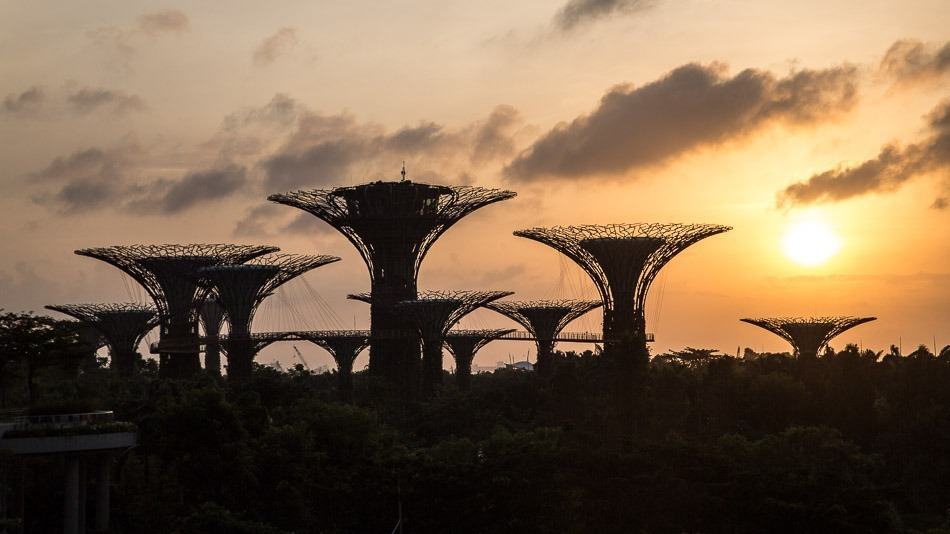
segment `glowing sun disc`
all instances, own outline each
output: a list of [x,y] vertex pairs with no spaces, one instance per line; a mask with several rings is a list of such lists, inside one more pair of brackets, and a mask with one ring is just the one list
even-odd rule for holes
[[841,247],[841,243],[838,237],[828,225],[818,220],[806,220],[797,223],[788,230],[782,240],[782,248],[786,256],[794,262],[804,266],[814,266],[824,263],[837,253]]

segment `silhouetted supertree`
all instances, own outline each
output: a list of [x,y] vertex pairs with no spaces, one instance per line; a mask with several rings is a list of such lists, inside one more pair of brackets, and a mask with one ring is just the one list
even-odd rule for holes
[[245,379],[250,376],[253,360],[257,353],[250,335],[253,318],[260,303],[286,282],[310,270],[341,260],[334,256],[313,256],[290,254],[267,254],[250,260],[243,264],[219,265],[200,269],[197,274],[205,284],[213,288],[218,300],[224,308],[229,326],[229,334],[225,350],[228,357],[228,379]]
[[537,347],[537,363],[536,368],[539,373],[545,373],[549,367],[557,337],[567,324],[591,310],[603,305],[601,301],[585,300],[539,300],[535,301],[495,301],[485,306],[502,314],[519,323],[535,338]]
[[197,273],[200,269],[223,264],[238,264],[267,253],[277,251],[278,247],[220,244],[165,244],[161,245],[124,245],[76,250],[76,254],[98,259],[119,268],[143,286],[156,305],[159,315],[161,328],[158,349],[160,354],[161,374],[167,377],[182,377],[197,373],[200,369],[199,351],[198,309],[210,290],[198,284]]
[[[59,312],[77,319],[81,323],[95,330],[106,342],[109,348],[111,361],[110,368],[117,374],[128,376],[134,373],[136,362],[142,357],[138,352],[138,346],[146,334],[158,324],[158,316],[154,306],[145,304],[129,303],[99,303],[87,304],[46,305],[47,309]],[[93,343],[97,349],[99,343]]]
[[361,254],[369,270],[372,296],[370,318],[371,324],[370,373],[386,376],[398,383],[415,383],[412,362],[418,359],[419,343],[416,339],[377,335],[382,331],[404,330],[409,326],[401,316],[393,312],[394,303],[417,298],[417,278],[422,260],[436,239],[463,217],[486,205],[514,197],[514,192],[467,186],[443,186],[405,181],[380,181],[356,186],[322,190],[312,190],[270,195],[269,200],[301,209],[321,219],[345,235]]
[[463,317],[475,309],[495,300],[514,293],[507,291],[425,291],[420,293],[417,299],[407,300],[397,303],[394,309],[414,325],[421,339],[423,348],[422,369],[422,390],[425,395],[433,394],[442,377],[443,345],[448,331]]
[[625,361],[644,371],[648,360],[647,342],[644,308],[647,293],[652,282],[662,267],[676,255],[691,245],[707,237],[730,230],[728,226],[695,224],[613,224],[538,228],[516,231],[514,235],[538,241],[554,248],[573,260],[589,274],[598,290],[604,305],[603,331],[606,356]]
[[804,359],[815,359],[831,339],[847,330],[864,323],[877,319],[872,317],[829,316],[830,317],[809,317],[742,318],[741,321],[763,328],[783,338],[792,345],[795,356]]
[[199,319],[205,334],[205,371],[214,376],[221,376],[220,353],[221,349],[220,339],[221,329],[225,319],[225,311],[215,294],[208,295],[199,310]]
[[443,342],[453,356],[456,366],[455,374],[458,387],[462,390],[468,390],[470,386],[472,363],[477,352],[489,343],[501,337],[515,331],[512,329],[485,329],[481,330],[449,330]]
[[353,364],[359,353],[369,345],[370,340],[369,331],[355,330],[333,330],[329,331],[309,331],[293,332],[295,336],[321,346],[330,353],[337,365],[339,396],[345,401],[351,400],[353,387],[352,378]]

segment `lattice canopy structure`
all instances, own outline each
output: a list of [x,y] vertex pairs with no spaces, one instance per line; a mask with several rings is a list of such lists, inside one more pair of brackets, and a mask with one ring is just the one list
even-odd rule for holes
[[422,341],[423,353],[422,385],[424,394],[433,394],[442,376],[442,347],[448,332],[463,316],[488,303],[512,294],[510,291],[426,291],[421,293],[417,299],[403,301],[396,304],[395,310],[404,316],[417,330]]
[[158,310],[161,326],[158,350],[161,354],[162,375],[172,377],[180,377],[196,373],[200,370],[198,334],[198,309],[211,289],[198,283],[197,273],[200,269],[225,264],[239,264],[266,253],[278,251],[278,247],[222,244],[166,244],[162,245],[124,245],[76,250],[76,254],[98,259],[119,268],[143,286],[154,302]]
[[155,306],[133,303],[103,303],[101,304],[83,304],[47,305],[47,309],[63,313],[96,330],[106,341],[109,347],[111,359],[111,369],[118,374],[125,376],[134,374],[136,363],[140,356],[137,349],[141,341],[148,332],[158,324],[158,316]]
[[444,343],[455,360],[456,366],[455,374],[457,384],[461,390],[469,390],[471,377],[472,363],[477,352],[489,343],[501,337],[514,331],[513,329],[483,329],[481,330],[450,330],[445,337]]
[[497,301],[489,303],[486,307],[506,316],[522,325],[525,329],[535,337],[537,348],[537,368],[539,373],[546,372],[549,367],[557,337],[564,328],[572,321],[592,310],[603,305],[601,301],[589,300],[564,300],[510,301]]
[[809,317],[742,318],[741,321],[763,328],[783,338],[792,345],[796,357],[807,359],[813,359],[817,357],[831,339],[844,332],[861,324],[876,320],[875,317],[830,316],[826,317]]
[[513,232],[516,236],[531,239],[552,247],[573,260],[590,276],[597,288],[604,304],[604,330],[605,354],[635,358],[640,364],[645,365],[647,356],[644,305],[651,284],[663,266],[689,246],[705,238],[730,230],[726,225],[635,223],[626,224],[571,226],[529,229]]
[[270,254],[249,260],[242,264],[218,265],[199,269],[197,273],[203,284],[213,289],[227,316],[229,327],[228,345],[226,349],[228,356],[228,378],[243,379],[250,377],[253,360],[257,353],[254,349],[255,345],[250,338],[252,321],[259,304],[279,287],[290,280],[308,271],[341,260],[337,257],[321,255]]
[[[477,187],[432,185],[405,180],[401,181],[381,181],[350,187],[301,191],[268,196],[269,200],[301,209],[319,218],[337,229],[357,248],[369,270],[371,282],[371,331],[407,329],[407,323],[391,309],[396,302],[417,298],[417,278],[422,261],[434,242],[447,230],[465,216],[484,206],[514,197],[515,192]],[[389,339],[385,336],[374,335],[370,346],[370,371],[398,382],[412,379],[404,372],[418,356],[418,344],[411,340]]]
[[340,330],[336,331],[326,331],[296,332],[295,335],[325,349],[333,358],[337,365],[338,377],[338,390],[343,400],[350,400],[352,396],[353,385],[352,378],[353,365],[359,353],[368,347],[370,341],[369,332],[357,330]]
[[221,347],[220,342],[221,328],[225,319],[225,310],[214,293],[206,297],[199,310],[199,321],[204,330],[205,350],[205,371],[215,376],[221,376],[220,356]]

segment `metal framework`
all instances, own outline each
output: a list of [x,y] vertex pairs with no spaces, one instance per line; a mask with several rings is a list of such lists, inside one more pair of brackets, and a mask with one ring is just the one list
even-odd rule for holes
[[791,344],[794,351],[794,355],[800,358],[811,359],[816,358],[832,338],[858,325],[876,320],[876,317],[830,316],[826,317],[808,317],[742,318],[741,321],[763,328],[783,338]]
[[353,386],[352,379],[353,364],[360,352],[367,348],[370,342],[369,332],[356,330],[343,330],[339,331],[327,331],[295,332],[294,335],[324,348],[333,358],[337,364],[338,378],[338,390],[342,399],[347,401],[351,399]]
[[198,283],[197,273],[200,269],[223,264],[239,264],[261,255],[279,250],[278,247],[222,244],[165,244],[161,245],[124,245],[76,250],[76,254],[98,259],[119,268],[143,286],[153,300],[157,308],[161,324],[159,349],[162,375],[170,377],[183,377],[200,371],[198,335],[198,309],[210,290]]
[[218,300],[217,295],[211,294],[206,297],[199,310],[199,320],[204,330],[205,348],[205,371],[215,376],[221,376],[220,354],[221,348],[220,334],[225,318],[225,310]]
[[487,344],[507,334],[514,332],[514,329],[484,329],[482,330],[450,330],[445,337],[444,344],[454,358],[456,365],[455,373],[457,385],[463,390],[469,389],[470,383],[472,363],[477,352]]
[[691,245],[705,238],[730,230],[729,226],[697,224],[676,224],[637,223],[623,224],[571,226],[529,229],[513,232],[516,236],[531,239],[550,246],[570,258],[586,271],[597,287],[604,305],[604,322],[605,355],[630,360],[644,367],[648,359],[644,305],[649,288],[661,268],[675,256]]
[[[399,301],[417,299],[417,278],[422,261],[434,242],[460,219],[480,208],[515,196],[515,192],[477,187],[432,185],[405,180],[401,181],[381,181],[350,187],[301,191],[270,195],[269,200],[301,209],[321,219],[341,232],[357,249],[366,263],[371,278],[371,329],[374,333],[408,328],[403,318],[393,312],[393,306]],[[412,340],[388,339],[384,336],[373,335],[370,348],[370,369],[372,373],[386,376],[398,383],[411,383],[416,378],[407,372],[419,353],[418,343]]]
[[539,300],[535,301],[495,301],[485,306],[504,315],[522,325],[535,339],[537,347],[537,367],[539,374],[547,371],[552,357],[557,337],[566,326],[572,321],[592,310],[603,305],[601,301],[585,300]]
[[228,357],[228,376],[233,379],[245,379],[250,376],[253,360],[257,353],[254,342],[251,338],[251,324],[259,304],[279,287],[290,280],[320,266],[339,261],[339,257],[322,255],[269,254],[249,260],[245,263],[218,265],[199,269],[196,273],[204,286],[213,289],[228,318],[229,332],[226,350]]
[[159,324],[156,309],[153,305],[130,303],[103,303],[101,304],[81,304],[47,305],[46,309],[56,311],[75,318],[81,323],[94,329],[105,339],[109,347],[111,359],[111,369],[118,374],[126,376],[134,373],[136,363],[141,357],[137,349],[143,337],[153,328]]

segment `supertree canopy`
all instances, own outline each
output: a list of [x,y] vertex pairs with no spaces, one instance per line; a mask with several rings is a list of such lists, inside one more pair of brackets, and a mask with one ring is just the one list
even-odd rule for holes
[[197,273],[200,269],[223,264],[239,264],[261,255],[278,250],[278,247],[222,244],[167,244],[163,245],[124,245],[76,250],[76,254],[95,258],[109,263],[123,271],[142,285],[154,301],[158,311],[161,325],[158,349],[160,353],[161,371],[164,376],[179,377],[196,373],[200,370],[198,328],[198,309],[211,289],[199,284]]
[[632,358],[631,362],[643,367],[648,360],[644,306],[649,287],[661,268],[676,255],[691,245],[707,237],[730,230],[728,226],[696,224],[611,224],[538,228],[516,231],[514,235],[538,241],[554,248],[573,260],[589,274],[600,293],[604,306],[604,327],[605,354],[622,359]]
[[220,376],[221,372],[220,363],[220,340],[221,328],[225,319],[225,311],[216,294],[209,294],[199,309],[199,320],[204,330],[205,348],[205,371],[215,376]]
[[358,355],[369,345],[370,339],[368,331],[354,330],[337,330],[335,331],[320,331],[294,332],[295,336],[320,346],[330,353],[337,365],[338,381],[338,390],[342,400],[350,400],[352,396],[352,377],[353,365]]
[[423,347],[422,372],[422,379],[423,392],[428,395],[434,393],[436,385],[442,380],[442,347],[448,332],[460,319],[477,308],[498,299],[514,293],[507,291],[424,291],[417,298],[400,302],[395,306],[396,311],[404,316],[417,330],[421,338]]
[[540,300],[536,301],[497,301],[489,303],[486,307],[502,314],[519,323],[530,333],[534,336],[537,346],[537,368],[539,373],[546,372],[549,367],[557,337],[562,330],[573,320],[594,309],[603,305],[601,301],[587,300]]
[[127,376],[134,373],[136,361],[140,358],[137,348],[143,337],[153,328],[158,325],[158,316],[154,306],[134,303],[105,303],[101,304],[84,304],[50,305],[45,307],[72,317],[96,330],[106,341],[109,347],[111,359],[111,369],[116,373]]
[[347,237],[360,253],[368,268],[371,280],[371,322],[370,371],[400,382],[411,379],[404,371],[418,356],[418,343],[414,340],[375,335],[379,331],[390,331],[408,328],[407,322],[392,310],[395,302],[417,298],[417,277],[422,260],[436,239],[463,217],[484,206],[514,197],[515,192],[468,186],[441,186],[403,180],[399,181],[381,181],[350,187],[302,191],[270,195],[269,200],[301,209],[325,221]]
[[815,359],[830,340],[843,332],[861,324],[875,320],[875,317],[830,316],[831,317],[809,317],[742,318],[741,321],[758,326],[780,336],[791,344],[797,357],[805,359]]
[[471,376],[472,363],[477,352],[490,342],[514,331],[513,329],[484,329],[480,330],[450,330],[445,337],[444,343],[454,358],[456,365],[455,377],[458,387],[463,390],[469,389]]
[[228,318],[229,332],[226,350],[228,357],[228,378],[243,379],[250,377],[253,360],[257,352],[250,337],[253,318],[260,303],[284,283],[310,270],[341,260],[334,256],[315,256],[288,254],[267,254],[240,264],[217,265],[200,269],[197,273],[203,284],[212,287]]

